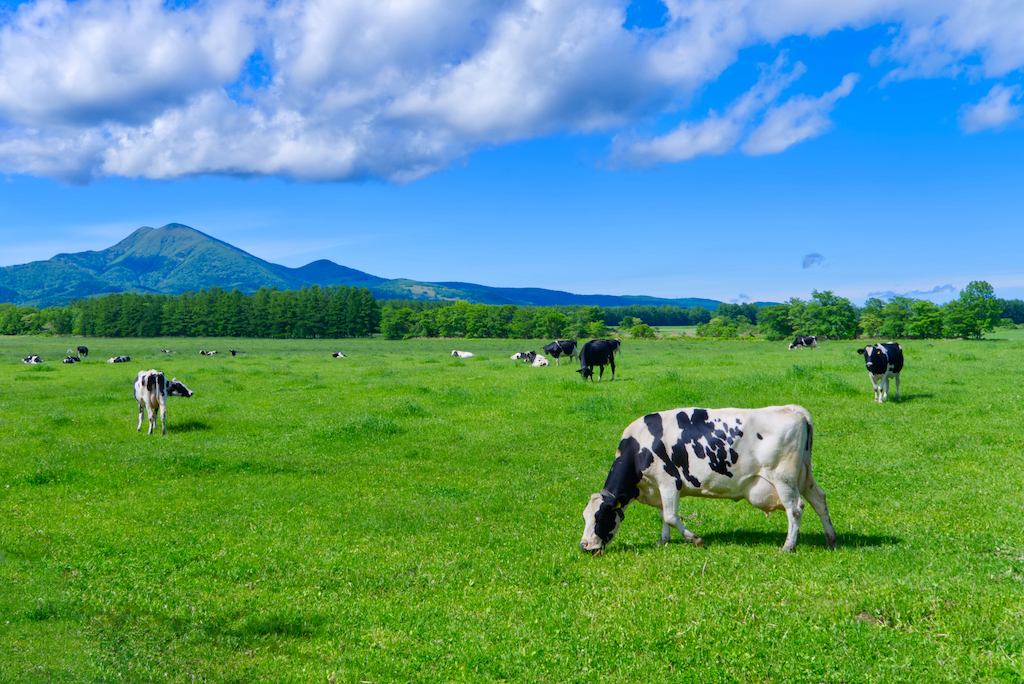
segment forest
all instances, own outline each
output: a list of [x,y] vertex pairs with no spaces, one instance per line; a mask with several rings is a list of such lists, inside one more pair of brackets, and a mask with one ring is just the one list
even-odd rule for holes
[[659,326],[695,326],[698,337],[783,339],[796,335],[817,335],[823,339],[850,339],[859,336],[893,339],[978,337],[998,327],[1012,327],[1024,323],[1024,301],[995,298],[993,287],[984,281],[973,281],[955,299],[941,306],[925,300],[897,296],[885,301],[871,297],[862,308],[830,291],[813,291],[809,301],[793,298],[786,303],[766,305],[721,303],[714,312],[699,306],[688,309],[672,306],[632,306],[604,308],[596,306],[527,307],[447,302],[376,300],[368,289],[342,286],[304,288],[296,290],[261,289],[252,294],[213,288],[176,295],[121,293],[74,301],[64,307],[34,308],[0,303],[0,335],[39,334],[108,337],[229,337],[323,339],[364,337],[379,333],[386,339],[433,338],[497,338],[540,339],[602,337],[615,327],[620,335],[655,337]]

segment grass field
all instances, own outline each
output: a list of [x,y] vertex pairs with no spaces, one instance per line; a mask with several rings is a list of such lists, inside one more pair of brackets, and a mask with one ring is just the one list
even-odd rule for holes
[[[873,403],[869,379],[853,342],[824,342],[821,349],[787,351],[785,343],[683,341],[625,342],[615,382],[586,383],[568,366],[534,369],[508,359],[509,353],[541,345],[512,341],[86,340],[94,355],[77,366],[58,363],[73,340],[0,337],[0,681],[5,682],[853,682],[1024,682],[1023,340],[907,342],[902,402]],[[796,554],[781,554],[786,516],[765,516],[745,503],[684,499],[680,515],[707,546],[656,545],[661,525],[656,510],[634,503],[608,552],[594,558],[578,550],[586,499],[601,488],[623,427],[645,412],[682,406],[758,406],[804,404],[815,419],[814,468],[841,540],[828,552],[817,516],[806,514]],[[182,379],[197,396],[170,399],[168,435],[138,433],[131,387],[136,371],[153,367]],[[233,346],[248,354],[200,358],[198,350]],[[453,347],[478,353],[465,362],[448,356]],[[19,363],[30,352],[47,359],[40,367]],[[131,364],[102,363],[117,353],[131,355]]]

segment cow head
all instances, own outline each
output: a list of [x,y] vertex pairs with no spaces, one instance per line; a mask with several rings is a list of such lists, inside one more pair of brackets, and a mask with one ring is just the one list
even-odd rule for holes
[[583,367],[575,372],[580,373],[584,379],[592,378],[593,372],[591,368],[587,367]]
[[624,517],[624,513],[622,507],[611,494],[601,492],[592,495],[583,513],[585,525],[584,531],[580,544],[581,550],[588,551],[596,554],[605,548],[612,540],[617,532]]
[[167,395],[187,398],[191,398],[195,394],[176,378],[173,378],[167,386]]

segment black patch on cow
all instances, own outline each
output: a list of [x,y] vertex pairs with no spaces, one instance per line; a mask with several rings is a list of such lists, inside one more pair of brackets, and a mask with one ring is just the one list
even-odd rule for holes
[[634,437],[628,437],[621,440],[619,445],[618,454],[614,460],[602,491],[608,492],[622,507],[639,497],[638,483],[641,479],[643,470],[650,466],[652,459],[651,452],[645,449],[641,450],[639,442]]
[[763,437],[759,434],[761,433],[756,433],[756,435],[757,439],[762,440],[763,440]]
[[738,454],[731,446],[731,440],[744,435],[738,428],[730,427],[721,430],[710,421],[707,409],[695,409],[690,417],[683,411],[677,412],[677,422],[682,433],[673,448],[674,458],[678,448],[683,454],[691,450],[698,459],[707,459],[711,470],[730,477],[734,476],[728,469],[729,464],[735,464],[738,459]]
[[[675,449],[671,459],[664,443],[664,429],[662,417],[658,412],[646,415],[643,419],[648,430],[653,437],[652,444],[653,453],[659,457],[663,463],[664,471],[675,479],[677,491],[682,489],[682,482],[679,467],[675,461],[676,457]],[[700,481],[697,481],[688,474],[688,461],[684,452],[682,466],[688,480],[698,486]]]
[[612,539],[616,525],[624,519],[624,513],[621,506],[617,505],[615,499],[602,492],[603,501],[595,513],[595,525],[594,529],[595,533],[602,542],[602,546],[606,546]]

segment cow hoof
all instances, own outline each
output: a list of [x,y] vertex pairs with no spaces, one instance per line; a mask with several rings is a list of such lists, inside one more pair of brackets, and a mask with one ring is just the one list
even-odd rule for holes
[[703,538],[698,537],[693,540],[693,544],[697,547],[700,548],[704,548],[704,543],[702,539]]

